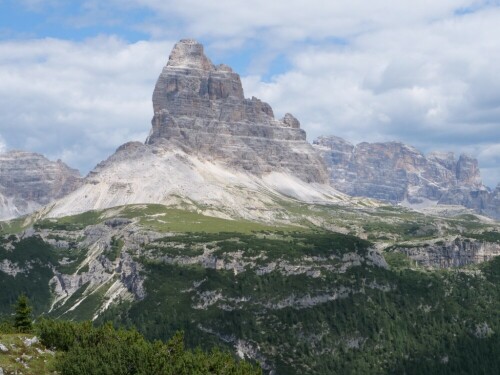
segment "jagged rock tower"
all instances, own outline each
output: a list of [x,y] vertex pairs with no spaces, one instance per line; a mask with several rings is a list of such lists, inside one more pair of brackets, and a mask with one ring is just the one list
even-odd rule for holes
[[276,196],[312,201],[344,202],[345,196],[329,186],[327,168],[322,158],[306,140],[306,135],[295,118],[287,113],[282,120],[275,119],[271,107],[257,98],[245,99],[240,77],[225,65],[214,66],[204,53],[202,45],[192,40],[182,40],[175,45],[154,89],[153,98],[154,114],[151,131],[145,143],[129,142],[119,147],[116,152],[90,172],[81,188],[58,202],[50,211],[49,216],[64,216],[92,210],[131,204],[155,203],[206,208],[206,213],[213,216],[254,218],[269,220],[277,211],[273,209]]
[[275,119],[272,108],[257,98],[245,99],[240,78],[231,68],[225,65],[214,66],[204,53],[202,44],[186,38],[175,45],[154,89],[153,98],[154,116],[152,122],[152,129],[146,143],[156,145],[165,143],[180,147],[185,152],[221,162],[233,168],[243,169],[257,175],[261,175],[274,171],[286,171],[308,182],[328,182],[326,167],[310,145],[306,141],[306,134],[300,127],[300,122],[290,114],[286,114],[282,120]]

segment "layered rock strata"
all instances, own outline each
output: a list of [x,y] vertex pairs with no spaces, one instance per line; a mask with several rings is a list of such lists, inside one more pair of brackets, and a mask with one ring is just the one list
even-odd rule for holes
[[77,189],[81,184],[82,180],[78,171],[69,167],[60,160],[53,162],[39,154],[21,151],[10,151],[0,154],[0,219],[7,219],[27,214],[55,200],[64,196]]
[[488,261],[500,255],[500,244],[481,241],[465,238],[458,237],[453,240],[445,241],[440,241],[435,243],[418,246],[404,247],[406,246],[397,247],[397,250],[405,254],[421,266],[433,268],[444,268],[461,267],[472,264],[476,264]]
[[245,99],[240,78],[231,68],[225,65],[215,65],[205,56],[202,45],[192,40],[181,40],[173,49],[168,62],[157,81],[153,96],[154,117],[152,121],[152,129],[146,144],[156,144],[167,142],[180,148],[190,154],[195,154],[209,160],[216,160],[234,168],[245,170],[257,175],[285,171],[307,182],[327,182],[328,178],[325,167],[310,145],[306,141],[306,134],[300,127],[299,121],[290,114],[286,114],[282,120],[275,119],[271,106],[254,97]]
[[500,186],[492,193],[482,184],[477,160],[465,154],[456,159],[453,153],[435,152],[425,155],[413,147],[397,142],[352,144],[339,137],[330,136],[317,138],[313,143],[328,166],[331,185],[337,189],[352,196],[370,197],[394,203],[405,202],[413,206],[431,204],[461,205],[495,218],[500,218]]

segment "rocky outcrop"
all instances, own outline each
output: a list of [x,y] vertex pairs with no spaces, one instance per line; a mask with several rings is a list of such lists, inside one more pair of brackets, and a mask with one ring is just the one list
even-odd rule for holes
[[441,241],[433,243],[424,244],[420,246],[403,246],[405,245],[396,246],[396,250],[405,254],[421,266],[433,268],[443,268],[460,267],[472,264],[476,264],[491,260],[495,257],[500,255],[500,243],[487,242],[471,239],[458,237],[453,240]]
[[495,218],[500,218],[500,187],[492,193],[482,184],[477,160],[465,154],[460,155],[457,161],[453,153],[436,152],[425,155],[413,147],[399,142],[373,143],[362,143],[354,145],[338,137],[331,136],[317,138],[313,143],[328,166],[331,186],[350,195],[375,198],[393,203],[406,202],[411,205],[432,204],[462,205]]
[[240,78],[231,68],[225,65],[214,65],[204,54],[202,45],[192,40],[181,40],[174,48],[166,65],[157,81],[153,96],[154,117],[152,121],[152,129],[146,144],[155,144],[167,142],[180,148],[190,154],[195,154],[205,159],[222,162],[231,167],[247,171],[257,175],[285,171],[307,182],[324,182],[328,180],[325,167],[312,148],[306,141],[306,134],[300,127],[299,121],[290,114],[286,114],[282,120],[275,119],[272,108],[267,104],[254,97],[245,99]]
[[39,154],[21,151],[10,151],[0,154],[0,219],[8,219],[30,213],[38,208],[66,195],[81,186],[81,178],[78,171],[70,168],[60,160],[53,162]]
[[[15,263],[14,263],[7,259],[3,259],[0,263],[0,272],[6,273],[6,274],[11,276],[15,276],[20,273],[24,273],[26,270],[21,268]],[[29,269],[29,265],[25,268]]]
[[461,187],[457,187],[449,190],[444,193],[439,200],[439,204],[457,204],[457,202],[466,207],[473,209],[482,214],[496,219],[500,219],[500,184],[492,191],[487,190],[487,189],[471,190]]

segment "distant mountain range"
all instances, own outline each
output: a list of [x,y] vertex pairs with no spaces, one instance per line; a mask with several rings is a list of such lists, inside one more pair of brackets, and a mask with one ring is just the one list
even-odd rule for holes
[[328,167],[331,186],[349,195],[373,198],[393,203],[401,203],[414,208],[432,207],[438,205],[462,205],[484,215],[500,219],[500,183],[493,192],[482,183],[477,160],[463,153],[457,160],[453,153],[434,152],[426,155],[411,146],[397,142],[352,144],[339,137],[318,137],[313,144],[320,153]]
[[22,151],[11,151],[4,153],[0,153],[0,220],[10,219],[28,214],[64,196],[78,188],[82,183],[82,179],[78,171],[69,167],[59,160],[55,162],[51,161],[39,154]]

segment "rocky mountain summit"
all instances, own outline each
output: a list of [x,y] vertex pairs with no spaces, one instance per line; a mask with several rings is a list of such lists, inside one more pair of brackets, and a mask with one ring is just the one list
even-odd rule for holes
[[150,135],[146,143],[152,145],[167,141],[190,154],[222,162],[231,167],[248,171],[256,175],[285,171],[307,182],[327,182],[328,178],[324,166],[312,148],[306,141],[306,132],[300,128],[300,122],[290,114],[286,114],[282,120],[275,119],[271,106],[254,97],[245,99],[240,78],[228,65],[215,65],[205,56],[202,45],[193,40],[181,40],[174,48],[156,84],[153,95],[154,116]]
[[222,217],[270,218],[276,199],[292,197],[305,201],[351,201],[348,197],[329,186],[327,169],[321,157],[308,142],[298,120],[288,113],[281,120],[275,119],[271,106],[255,98],[245,99],[239,75],[226,65],[215,65],[205,56],[202,45],[192,40],[182,40],[175,45],[154,89],[152,129],[145,143],[131,142],[119,147],[114,155],[98,165],[86,178],[84,186],[56,204],[49,215],[60,216],[121,205],[140,203],[159,203],[173,205],[202,205],[211,213],[226,210]]
[[7,219],[27,214],[55,200],[64,196],[78,188],[81,184],[81,178],[78,171],[69,167],[60,160],[54,162],[49,160],[40,154],[21,151],[11,151],[0,154],[0,219]]
[[461,205],[495,218],[500,218],[500,187],[491,193],[482,183],[477,160],[466,154],[461,154],[457,160],[453,153],[435,152],[425,155],[415,148],[399,142],[369,143],[364,142],[357,145],[352,144],[339,137],[318,137],[313,143],[328,165],[331,186],[349,195],[369,197],[395,203],[404,202],[411,206],[443,204],[450,205]]

